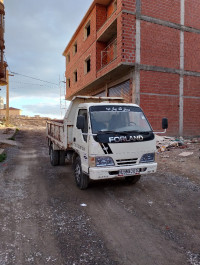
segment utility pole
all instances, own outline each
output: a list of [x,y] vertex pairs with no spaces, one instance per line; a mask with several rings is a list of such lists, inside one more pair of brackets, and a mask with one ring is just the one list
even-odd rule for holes
[[6,79],[7,83],[6,90],[6,126],[9,126],[9,76],[15,76],[8,73],[10,72],[7,70],[6,71]]

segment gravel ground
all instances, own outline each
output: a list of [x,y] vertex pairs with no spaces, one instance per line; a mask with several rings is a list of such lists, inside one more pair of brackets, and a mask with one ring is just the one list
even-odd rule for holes
[[92,183],[87,191],[80,191],[75,185],[72,169],[70,165],[55,167],[50,166],[44,128],[40,129],[28,128],[30,129],[21,129],[15,140],[23,145],[18,147],[6,147],[7,158],[0,166],[0,265],[54,264],[59,265],[77,265],[81,264],[116,265],[200,265],[200,231],[199,227],[200,213],[200,195],[199,144],[192,145],[194,156],[179,159],[179,153],[184,150],[176,149],[157,155],[159,166],[158,173],[142,177],[136,185],[128,185],[121,181],[105,181]]

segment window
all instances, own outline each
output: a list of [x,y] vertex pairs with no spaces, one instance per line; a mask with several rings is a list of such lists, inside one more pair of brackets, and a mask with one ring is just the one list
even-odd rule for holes
[[67,56],[66,60],[67,64],[70,62],[70,53],[68,53]]
[[91,30],[90,25],[90,21],[86,24],[85,29],[85,39],[89,37]]
[[[85,120],[85,125],[83,131],[82,129],[82,133],[87,134],[88,132],[88,125],[87,110],[85,109],[80,109],[78,113],[79,117],[80,115],[83,116],[84,116]],[[87,141],[87,135],[83,135],[83,138],[86,143]]]
[[77,52],[77,43],[76,41],[73,47],[73,50],[74,56]]
[[77,82],[78,78],[77,77],[77,69],[74,73],[74,82]]
[[67,88],[70,88],[70,78],[68,78],[67,81]]
[[94,134],[98,133],[98,131],[104,132],[108,131],[123,132],[131,132],[135,131],[144,132],[148,132],[152,131],[152,129],[149,124],[141,109],[138,107],[136,107],[128,105],[111,105],[107,106],[105,105],[103,106],[91,106],[90,109],[90,116],[91,120],[92,132]]
[[90,57],[86,59],[85,62],[85,74],[89,73],[91,69],[91,61]]

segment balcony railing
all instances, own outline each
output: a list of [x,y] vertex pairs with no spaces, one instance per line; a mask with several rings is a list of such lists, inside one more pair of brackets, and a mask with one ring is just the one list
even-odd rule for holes
[[105,67],[107,65],[115,59],[116,59],[117,55],[117,39],[116,39],[110,43],[105,49],[101,51],[101,68]]

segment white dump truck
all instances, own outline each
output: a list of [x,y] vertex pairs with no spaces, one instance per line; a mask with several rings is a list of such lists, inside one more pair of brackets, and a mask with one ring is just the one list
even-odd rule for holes
[[[70,160],[73,165],[76,184],[81,189],[87,189],[90,180],[96,180],[122,178],[129,182],[135,183],[139,180],[141,175],[146,174],[155,173],[157,168],[157,164],[155,160],[156,142],[153,130],[141,108],[137,105],[123,103],[123,98],[115,97],[100,97],[76,96],[71,102],[64,118],[62,121],[54,120],[47,122],[47,134],[50,158],[50,161],[53,166],[65,164],[65,159]],[[164,130],[168,127],[167,119],[163,117],[162,126]]]

